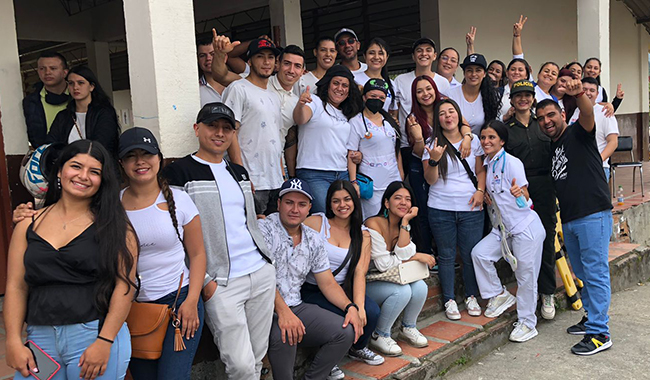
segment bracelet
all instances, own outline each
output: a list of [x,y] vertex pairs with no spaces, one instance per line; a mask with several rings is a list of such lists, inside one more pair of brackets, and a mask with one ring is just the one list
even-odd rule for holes
[[485,194],[484,190],[480,188],[477,188],[477,192],[478,191],[482,193]]
[[584,89],[583,91],[575,95],[576,99],[584,95],[585,93]]
[[353,184],[358,184],[358,180],[356,179],[354,180],[349,181]]
[[111,345],[112,343],[113,345],[114,341],[107,338],[103,337],[99,335],[98,334],[97,339],[110,343]]
[[429,159],[428,161],[428,165],[431,167],[435,167],[439,165],[439,161],[437,161],[433,159]]
[[357,311],[360,311],[358,305],[356,305],[356,304],[352,302],[348,304],[345,308],[346,315],[347,313],[351,307],[353,307],[357,309]]
[[415,140],[415,143],[419,143],[424,141],[424,139],[418,139],[420,140]]

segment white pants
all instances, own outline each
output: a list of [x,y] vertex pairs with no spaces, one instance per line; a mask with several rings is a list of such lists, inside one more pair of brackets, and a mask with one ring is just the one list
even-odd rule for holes
[[[518,262],[515,274],[517,280],[518,288],[516,296],[517,300],[517,306],[518,320],[531,328],[536,327],[537,319],[535,313],[537,302],[538,277],[540,269],[543,244],[545,237],[545,231],[540,219],[536,214],[535,219],[521,232],[512,236],[508,240],[508,244]],[[503,287],[499,278],[494,264],[502,258],[500,236],[498,230],[494,229],[472,249],[472,256],[477,282],[483,299],[489,299],[503,293]]]
[[262,268],[251,274],[229,280],[228,287],[218,286],[214,294],[205,304],[205,321],[213,336],[220,353],[221,360],[225,365],[228,378],[234,380],[251,380],[260,379],[263,358],[266,354],[268,347],[270,330],[273,318],[274,303],[276,286],[276,277],[274,265],[266,264]]

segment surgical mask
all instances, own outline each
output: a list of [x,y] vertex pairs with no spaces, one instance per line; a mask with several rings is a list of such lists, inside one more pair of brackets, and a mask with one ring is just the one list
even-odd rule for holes
[[365,105],[368,110],[373,113],[377,113],[378,112],[382,109],[384,105],[384,101],[380,99],[373,98],[371,99],[366,100]]

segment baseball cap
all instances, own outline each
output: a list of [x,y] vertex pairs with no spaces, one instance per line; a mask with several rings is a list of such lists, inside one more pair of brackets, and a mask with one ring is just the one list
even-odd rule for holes
[[344,34],[351,34],[354,38],[358,40],[357,34],[351,29],[347,28],[342,28],[335,34],[334,39],[335,42],[338,42],[339,37]]
[[316,84],[318,86],[322,86],[336,76],[346,77],[350,82],[351,85],[355,84],[354,77],[350,70],[346,67],[342,65],[334,65],[327,70],[325,74]]
[[363,92],[364,96],[367,92],[374,90],[378,90],[381,91],[386,95],[388,94],[389,88],[387,83],[382,79],[372,78],[366,82],[363,88]]
[[423,37],[418,39],[413,43],[412,47],[412,51],[415,52],[415,49],[419,46],[423,44],[428,44],[432,46],[435,52],[436,48],[436,46],[434,41],[432,39],[425,37]]
[[286,194],[292,192],[298,192],[303,194],[311,200],[309,201],[313,200],[310,187],[307,182],[305,182],[298,178],[293,178],[284,182],[280,188],[279,197],[281,197]]
[[469,66],[474,65],[482,67],[485,71],[487,68],[487,62],[485,58],[482,54],[478,54],[474,54],[468,55],[460,66],[464,69]]
[[528,92],[534,94],[535,94],[535,91],[534,86],[532,82],[528,80],[520,80],[513,83],[510,93],[510,97],[512,98],[515,94],[523,92]]
[[209,124],[216,120],[223,119],[231,123],[233,129],[236,128],[236,124],[234,114],[230,108],[224,104],[219,102],[214,102],[212,103],[208,103],[204,105],[197,115],[197,119],[196,124],[200,123]]
[[160,151],[158,143],[155,137],[151,131],[145,128],[139,127],[133,127],[123,132],[119,138],[118,153],[118,158],[123,158],[126,154],[135,149],[142,149],[151,154],[159,154]]
[[273,42],[267,39],[263,38],[259,38],[251,41],[249,44],[247,51],[247,59],[250,59],[254,55],[261,51],[266,49],[271,50],[276,57],[280,54],[280,50],[277,48]]

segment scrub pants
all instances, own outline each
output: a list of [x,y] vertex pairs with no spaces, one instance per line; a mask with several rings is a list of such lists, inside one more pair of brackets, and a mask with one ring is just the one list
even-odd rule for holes
[[[530,328],[535,328],[537,321],[535,313],[537,302],[537,283],[541,260],[545,231],[540,219],[536,217],[524,230],[508,238],[508,244],[517,260],[517,268],[515,272],[518,288],[516,296],[518,320]],[[490,233],[477,244],[472,251],[472,257],[477,281],[483,299],[489,299],[503,293],[503,287],[499,278],[494,264],[502,258],[501,247],[501,234],[494,228]]]

